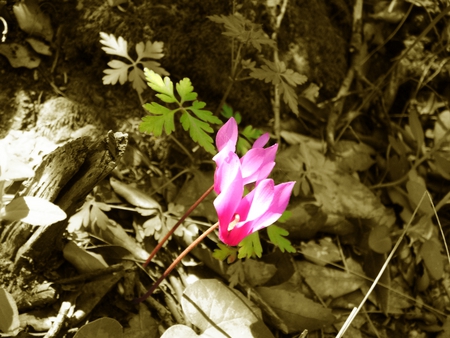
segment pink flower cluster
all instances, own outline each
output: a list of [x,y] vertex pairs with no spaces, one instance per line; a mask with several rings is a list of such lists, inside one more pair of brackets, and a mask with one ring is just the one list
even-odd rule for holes
[[[278,220],[287,207],[295,181],[275,185],[273,180],[267,178],[275,164],[274,160],[278,146],[277,144],[267,148],[263,148],[269,140],[269,135],[265,134],[256,140],[252,148],[241,158],[235,153],[238,136],[238,128],[235,120],[232,118],[217,132],[216,143],[219,153],[213,158],[217,166],[214,179],[214,189],[218,195],[214,202],[219,220],[219,237],[221,241],[230,246],[236,246],[247,236],[274,223]],[[254,189],[244,196],[244,186],[254,183]]]

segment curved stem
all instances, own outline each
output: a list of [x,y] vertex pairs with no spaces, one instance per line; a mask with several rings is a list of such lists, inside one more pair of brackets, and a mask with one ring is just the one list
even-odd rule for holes
[[142,296],[136,300],[137,303],[142,302],[152,294],[160,284],[171,272],[182,259],[194,248],[205,238],[216,229],[218,228],[220,222],[217,222],[206,231],[187,247],[173,262],[166,270],[150,289]]
[[175,231],[179,226],[190,214],[207,196],[214,189],[214,185],[212,185],[185,213],[172,228],[153,250],[150,255],[146,261],[143,265],[143,267],[145,267],[150,263],[152,259],[161,248],[168,239]]

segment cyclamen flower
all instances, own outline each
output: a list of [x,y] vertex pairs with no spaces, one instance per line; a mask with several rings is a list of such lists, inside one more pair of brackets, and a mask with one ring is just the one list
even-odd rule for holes
[[[244,185],[257,182],[268,177],[276,162],[274,162],[278,145],[276,144],[267,148],[263,148],[268,141],[270,137],[268,133],[265,133],[256,140],[251,148],[240,160],[242,168],[242,174],[244,182]],[[218,169],[221,165],[230,152],[235,153],[238,136],[238,127],[234,118],[230,118],[219,130],[216,137],[216,143],[219,153],[212,158],[216,163]],[[214,188],[217,193],[221,192],[220,186],[217,183],[217,171],[216,169],[215,180],[215,184]]]
[[[214,203],[219,219],[219,238],[226,244],[232,246],[238,245],[243,239],[252,233],[268,226],[277,221],[286,208],[295,182],[290,182],[274,185],[274,181],[267,178],[275,164],[274,161],[277,145],[267,148],[262,148],[267,142],[269,138],[267,134],[259,138],[254,144],[252,149],[240,159],[235,152],[235,148],[237,140],[237,123],[231,118],[219,131],[216,140],[219,152],[214,158],[217,164],[215,176],[215,190],[219,193]],[[244,185],[256,182],[255,188],[244,196]]]

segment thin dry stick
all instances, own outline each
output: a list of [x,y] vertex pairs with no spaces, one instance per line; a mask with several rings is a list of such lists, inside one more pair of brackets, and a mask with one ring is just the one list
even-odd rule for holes
[[179,255],[154,284],[145,294],[136,300],[137,303],[141,302],[148,298],[156,289],[160,284],[171,272],[185,256],[211,233],[219,227],[219,222],[217,222],[201,235],[193,242]]
[[[277,142],[280,143],[280,137],[281,139],[280,132],[281,127],[280,124],[280,97],[279,84],[274,85],[274,97],[273,101],[274,119],[274,131],[276,138]],[[281,25],[282,20],[285,14],[287,8],[288,0],[283,0],[279,15],[276,18],[276,23],[274,31],[271,38],[275,41],[277,45],[277,35]],[[274,61],[277,65],[279,62],[278,45],[274,50]]]
[[166,235],[158,244],[153,250],[150,255],[146,261],[143,265],[143,267],[145,267],[150,263],[152,259],[161,248],[164,244],[175,231],[178,227],[189,215],[207,196],[214,189],[214,185],[213,185],[192,205],[178,221]]
[[391,252],[379,272],[373,283],[358,307],[353,309],[350,315],[347,319],[336,337],[337,338],[341,338],[353,320],[361,309],[372,292],[378,283],[382,275],[386,269],[389,263],[397,249],[402,241],[414,218],[418,211],[419,207],[422,203],[425,197],[426,196],[430,196],[425,193],[422,196],[407,225],[400,236]]

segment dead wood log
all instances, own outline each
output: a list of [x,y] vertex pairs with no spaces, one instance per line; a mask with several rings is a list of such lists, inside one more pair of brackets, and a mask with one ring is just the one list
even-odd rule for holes
[[[126,134],[118,132],[114,134],[111,130],[104,139],[89,144],[85,154],[79,154],[80,157],[84,157],[82,164],[64,185],[60,185],[59,192],[54,201],[61,209],[65,211],[68,217],[67,219],[48,226],[38,228],[18,251],[15,257],[14,271],[19,271],[27,263],[33,262],[33,269],[38,271],[48,268],[48,262],[56,251],[60,251],[63,245],[62,241],[63,235],[68,223],[68,218],[76,212],[77,208],[81,205],[86,197],[98,183],[106,177],[116,166],[126,148],[128,140]],[[28,189],[29,192],[33,192],[33,189]],[[52,183],[59,185],[59,182]],[[64,161],[64,157],[59,160]]]

